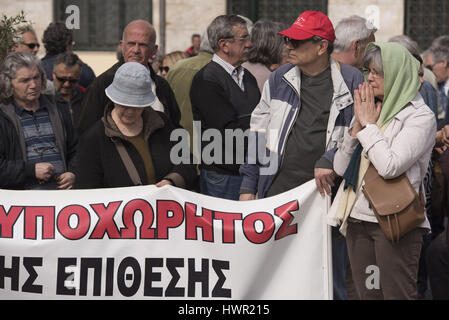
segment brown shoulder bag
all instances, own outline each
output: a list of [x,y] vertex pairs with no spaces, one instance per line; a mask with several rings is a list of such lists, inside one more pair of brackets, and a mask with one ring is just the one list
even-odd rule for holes
[[393,179],[383,179],[371,163],[364,177],[365,184],[362,188],[363,193],[370,204],[375,214],[379,224],[388,239],[393,243],[397,243],[402,236],[418,227],[421,223],[425,221],[425,202],[421,186],[419,198],[405,173]]

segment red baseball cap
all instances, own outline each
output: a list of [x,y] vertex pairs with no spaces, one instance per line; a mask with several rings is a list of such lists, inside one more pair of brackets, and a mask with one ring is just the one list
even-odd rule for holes
[[278,33],[280,34],[296,40],[304,40],[316,36],[329,40],[329,41],[334,42],[335,38],[335,34],[333,26],[329,18],[321,12],[315,11],[306,11],[301,14],[293,24],[287,29]]

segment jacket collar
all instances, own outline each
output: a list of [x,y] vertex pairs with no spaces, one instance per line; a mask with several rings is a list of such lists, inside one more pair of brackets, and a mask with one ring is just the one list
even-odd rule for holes
[[[155,111],[150,107],[146,107],[142,115],[144,126],[144,137],[147,141],[151,134],[157,130],[165,126],[165,122],[161,116]],[[114,107],[114,103],[110,102],[105,109],[104,115],[102,119],[105,129],[105,136],[112,138],[117,137],[126,140],[126,136],[123,135],[120,131],[112,118],[111,113]]]
[[[334,58],[330,57],[331,74],[333,86],[333,101],[339,111],[347,107],[353,103],[353,99],[351,94],[345,82],[341,73],[341,65]],[[287,71],[284,75],[284,79],[296,90],[298,94],[300,93],[301,79],[301,73],[300,68],[296,66]]]

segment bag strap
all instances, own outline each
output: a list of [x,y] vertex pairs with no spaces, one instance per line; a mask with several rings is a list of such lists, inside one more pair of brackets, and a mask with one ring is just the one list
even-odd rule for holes
[[114,143],[123,163],[124,164],[131,179],[135,186],[136,185],[142,185],[142,182],[135,166],[127,151],[122,142],[119,138],[115,138],[111,139]]

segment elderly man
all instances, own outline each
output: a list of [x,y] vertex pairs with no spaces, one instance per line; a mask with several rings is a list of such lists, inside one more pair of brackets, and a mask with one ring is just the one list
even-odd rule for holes
[[77,122],[79,117],[81,102],[84,96],[86,90],[78,84],[81,75],[82,63],[78,56],[70,51],[59,55],[55,59],[55,64],[52,73],[56,90],[56,98],[59,105],[66,105],[70,112],[74,126]]
[[334,49],[332,55],[333,58],[338,61],[357,68],[360,70],[362,69],[362,62],[366,46],[371,42],[375,42],[375,33],[377,30],[371,22],[357,15],[353,15],[340,21],[335,28],[335,34],[336,38],[334,42]]
[[155,89],[156,100],[151,106],[154,110],[163,112],[169,117],[175,126],[179,126],[180,114],[179,108],[172,90],[166,80],[156,74],[147,61],[156,54],[158,47],[156,44],[156,33],[154,27],[148,22],[144,20],[136,20],[131,22],[125,27],[120,45],[122,53],[122,58],[113,66],[95,79],[87,91],[85,97],[82,102],[80,118],[77,125],[79,134],[84,132],[103,116],[105,107],[110,100],[105,94],[105,90],[112,82],[115,74],[119,67],[126,62],[137,62],[150,69],[151,77],[155,84]]
[[77,140],[76,133],[71,122],[70,115],[67,109],[56,105],[53,96],[42,95],[41,92],[46,83],[45,74],[40,62],[33,54],[16,52],[7,56],[0,68],[0,188],[13,189],[71,189],[75,181],[74,169]]
[[[209,41],[214,53],[212,60],[195,75],[190,92],[192,106],[193,118],[201,124],[201,133],[209,129],[216,129],[221,135],[221,150],[214,150],[213,159],[205,159],[204,154],[200,168],[200,185],[201,193],[216,197],[234,200],[238,200],[241,181],[239,170],[240,165],[237,159],[245,153],[245,148],[236,148],[233,143],[225,143],[229,142],[225,135],[234,132],[248,130],[251,113],[261,98],[256,79],[245,69],[240,65],[248,59],[248,51],[252,46],[245,20],[235,15],[222,15],[214,19],[207,29]],[[208,143],[204,142],[202,146],[202,153],[206,152]],[[237,139],[244,137],[237,135]]]
[[436,78],[438,85],[440,100],[443,110],[444,114],[448,113],[447,112],[447,108],[449,103],[449,46],[447,46],[443,43],[437,43],[429,48],[424,56],[424,65],[433,72]]
[[[240,200],[249,200],[268,197],[279,194],[294,188],[314,178],[322,197],[326,192],[330,197],[332,187],[338,186],[333,168],[333,161],[338,142],[348,128],[353,116],[353,92],[364,80],[361,72],[354,67],[338,62],[330,56],[335,38],[334,28],[329,18],[319,11],[304,11],[289,29],[279,32],[284,36],[289,50],[288,63],[274,71],[265,84],[260,102],[253,112],[251,118],[251,132],[258,134],[258,138],[249,141],[266,141],[266,150],[269,155],[268,162],[263,166],[256,155],[260,154],[255,144],[250,144],[247,163],[241,166],[240,171],[243,177]],[[334,297],[340,299],[346,299],[344,251],[336,250],[342,257],[334,255]],[[335,237],[333,249],[337,244],[340,249],[344,248],[344,242],[338,243]]]
[[14,44],[13,51],[16,52],[27,52],[37,56],[40,46],[36,34],[33,28],[29,25],[26,25],[19,28],[18,29],[19,41]]
[[235,15],[223,15],[215,18],[207,29],[210,44],[214,52],[212,60],[197,73],[193,79],[190,91],[190,97],[192,104],[193,119],[200,122],[202,135],[208,129],[217,129],[221,136],[221,151],[215,150],[213,159],[204,159],[206,150],[207,142],[203,142],[202,147],[203,158],[200,167],[200,185],[201,193],[215,197],[234,200],[238,200],[241,178],[238,171],[241,164],[237,163],[238,154],[242,155],[246,148],[239,149],[232,143],[228,143],[225,135],[231,132],[241,132],[249,129],[249,121],[253,110],[259,101],[260,95],[256,80],[247,70],[242,67],[242,63],[248,60],[248,51],[252,46],[245,20]]

